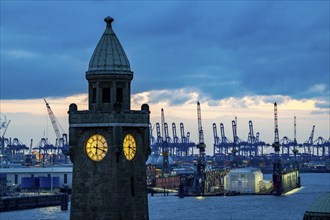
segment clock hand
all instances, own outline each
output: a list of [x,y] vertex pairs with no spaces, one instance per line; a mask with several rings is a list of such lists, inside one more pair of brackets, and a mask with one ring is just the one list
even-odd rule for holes
[[129,145],[128,148],[132,149],[135,153],[136,150],[134,148]]
[[96,148],[96,152],[97,154],[97,150],[102,150],[100,151],[107,152],[105,150],[100,148],[96,146],[95,146],[92,148]]

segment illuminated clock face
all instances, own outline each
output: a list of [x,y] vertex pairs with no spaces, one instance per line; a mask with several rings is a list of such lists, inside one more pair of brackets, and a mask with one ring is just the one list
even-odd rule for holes
[[106,141],[105,137],[99,134],[94,134],[96,135],[93,135],[89,138],[88,139],[85,145],[85,151],[87,155],[91,160],[96,161],[100,161],[104,158],[107,153],[108,149],[107,141]]
[[126,157],[128,161],[133,160],[136,155],[136,152],[137,148],[135,139],[131,134],[127,134],[124,139],[123,145],[123,149],[125,157]]

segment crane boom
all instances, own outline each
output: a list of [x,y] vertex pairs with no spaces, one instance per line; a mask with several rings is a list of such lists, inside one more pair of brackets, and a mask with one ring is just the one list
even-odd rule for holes
[[10,119],[8,122],[8,123],[5,124],[5,128],[3,134],[2,133],[2,137],[3,139],[8,128],[11,121]]
[[315,128],[315,125],[313,125],[312,131],[310,136],[308,140],[308,143],[311,145],[313,145],[313,141]]
[[50,107],[48,102],[44,99],[47,109],[52,125],[56,136],[58,140],[62,137],[61,133],[58,126],[57,120],[53,112]]

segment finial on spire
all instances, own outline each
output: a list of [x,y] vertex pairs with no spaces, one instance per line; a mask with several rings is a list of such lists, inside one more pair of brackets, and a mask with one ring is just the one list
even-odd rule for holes
[[107,27],[111,27],[111,24],[114,20],[112,17],[108,16],[103,20],[107,23]]

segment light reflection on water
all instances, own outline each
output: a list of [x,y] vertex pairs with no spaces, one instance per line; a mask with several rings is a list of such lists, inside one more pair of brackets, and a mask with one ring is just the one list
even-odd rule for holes
[[[172,219],[193,220],[202,220],[206,219],[210,220],[233,219],[274,219],[278,220],[297,219],[301,220],[304,213],[315,199],[324,193],[329,191],[330,181],[330,174],[301,174],[302,188],[286,194],[282,196],[271,196],[267,195],[259,196],[237,196],[215,197],[188,197],[181,199],[177,196],[163,196],[163,194],[156,194],[153,197],[149,196],[149,216],[150,220],[168,220]],[[59,206],[51,207],[0,213],[0,220],[68,220],[70,211],[62,211]]]

